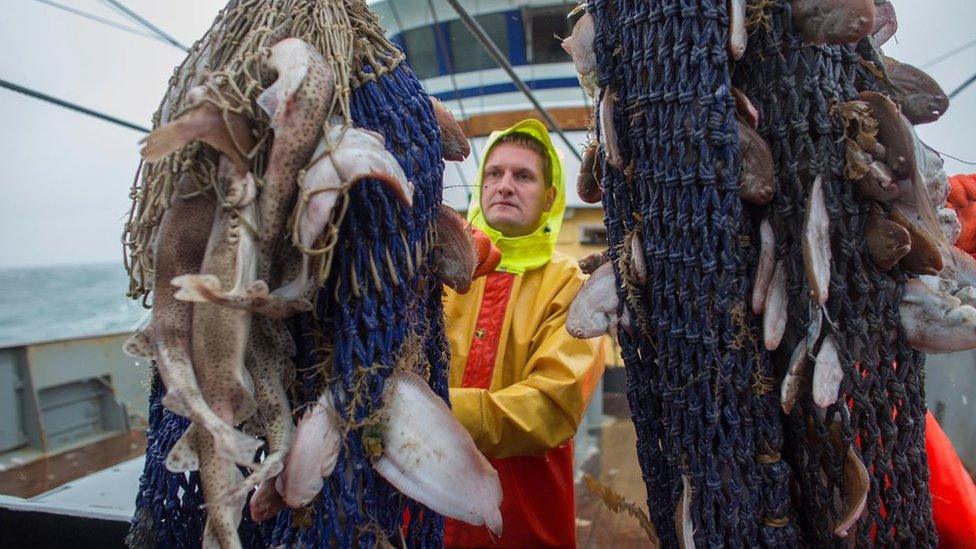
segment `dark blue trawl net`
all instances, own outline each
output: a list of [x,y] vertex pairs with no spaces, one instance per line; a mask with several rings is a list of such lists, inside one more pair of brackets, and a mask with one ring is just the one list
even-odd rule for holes
[[[257,526],[250,520],[247,507],[239,530],[244,547],[296,544],[311,547],[371,547],[381,539],[398,545],[402,536],[410,547],[441,546],[443,518],[399,494],[370,467],[369,441],[376,437],[375,422],[385,381],[398,361],[410,360],[412,368],[427,371],[434,391],[447,400],[447,345],[442,328],[441,284],[428,266],[433,218],[441,201],[443,165],[439,131],[428,97],[409,68],[403,64],[377,78],[369,78],[350,95],[354,125],[379,132],[415,187],[412,208],[402,208],[392,195],[372,179],[360,183],[347,195],[348,207],[341,227],[328,280],[321,289],[315,312],[295,319],[290,326],[297,344],[296,377],[291,386],[293,411],[316,400],[321,390],[330,390],[344,419],[357,425],[345,438],[335,471],[326,482],[319,497],[307,509],[281,512],[277,518]],[[147,460],[140,487],[130,544],[136,546],[199,547],[205,516],[198,474],[171,474],[164,467],[166,456],[187,426],[187,420],[162,409],[163,386],[156,375],[150,399]],[[402,527],[405,514],[410,517],[408,527]]]
[[[309,315],[299,321],[299,388],[296,408],[316,400],[322,387],[329,386],[340,410],[352,408],[352,416],[343,419],[358,423],[366,422],[378,408],[385,381],[403,352],[401,345],[411,339],[418,347],[417,354],[428,362],[434,391],[447,399],[447,362],[442,329],[441,284],[427,268],[428,230],[440,202],[443,166],[439,131],[426,93],[408,68],[402,66],[382,77],[367,82],[351,94],[354,125],[380,132],[416,187],[413,209],[398,208],[395,198],[376,183],[361,184],[349,195],[350,206],[342,226],[330,277],[320,292],[316,319]],[[303,528],[295,528],[292,513],[285,510],[277,520],[273,539],[276,544],[298,540],[303,546],[337,545],[341,547],[373,546],[380,531],[397,539],[405,504],[409,509],[411,518],[407,541],[413,546],[439,545],[442,534],[442,519],[403,497],[371,469],[364,442],[370,431],[369,426],[351,431],[345,442],[335,472],[331,475]],[[331,346],[326,367],[317,366],[322,359],[321,342]],[[379,288],[375,284],[371,260],[380,279]]]
[[788,438],[784,456],[791,465],[798,489],[793,502],[804,541],[815,546],[845,546],[847,541],[833,535],[834,487],[844,485],[844,451],[837,451],[837,439],[842,449],[854,444],[871,478],[866,510],[851,533],[858,545],[936,547],[937,535],[933,525],[924,439],[924,355],[908,347],[900,325],[899,302],[908,273],[897,268],[882,274],[871,261],[863,234],[871,204],[856,197],[853,184],[844,178],[843,122],[831,113],[832,106],[857,97],[858,90],[877,89],[874,74],[865,67],[879,60],[869,38],[851,46],[806,46],[794,30],[790,1],[767,2],[761,24],[757,25],[745,57],[737,65],[734,81],[751,98],[761,113],[759,131],[772,147],[779,189],[767,213],[777,234],[777,257],[785,260],[789,277],[790,319],[782,347],[772,356],[778,376],[782,376],[794,343],[803,337],[808,321],[808,289],[804,281],[800,236],[811,174],[820,174],[830,183],[823,186],[834,240],[832,272],[826,314],[834,322],[825,324],[837,341],[844,373],[839,399],[822,413],[807,394],[802,395],[793,413],[783,419]]
[[[863,231],[869,205],[857,202],[843,174],[842,121],[830,114],[831,107],[875,86],[861,60],[872,61],[869,46],[830,47],[805,46],[793,29],[789,0],[750,1],[750,38],[745,58],[735,63],[727,55],[729,16],[725,0],[589,0],[586,11],[594,18],[602,102],[614,101],[613,118],[624,168],[615,170],[602,155],[605,220],[621,301],[633,320],[633,332],[619,331],[628,378],[627,391],[638,439],[637,452],[648,494],[648,508],[664,547],[677,546],[676,510],[683,495],[690,494],[694,541],[701,546],[810,546],[935,544],[924,447],[923,359],[907,346],[900,328],[898,305],[906,274],[896,270],[887,279],[868,259]],[[778,388],[792,350],[807,330],[809,299],[799,238],[811,174],[824,174],[834,247],[830,294],[823,331],[836,337],[844,371],[840,399],[824,411],[816,408],[807,393],[788,416],[781,411]],[[758,223],[767,216],[777,234],[776,258],[785,260],[790,304],[788,328],[781,347],[771,354],[763,347],[760,323],[747,306],[758,256]],[[740,157],[731,85],[745,91],[761,113],[759,132],[771,145],[778,188],[773,202],[762,207],[742,203],[737,192]],[[866,510],[846,540],[832,533],[840,511],[837,492],[845,490],[844,461],[846,447],[853,446],[872,477]],[[639,285],[624,267],[633,235],[640,236],[648,269],[648,283]]]
[[596,22],[602,102],[616,95],[614,117],[625,170],[615,170],[604,162],[604,206],[611,256],[615,263],[626,238],[639,233],[649,271],[647,285],[641,286],[618,275],[618,292],[635,320],[636,332],[620,334],[628,378],[628,395],[638,438],[637,450],[648,492],[648,507],[664,546],[676,546],[675,509],[687,483],[693,496],[691,510],[695,542],[709,546],[791,545],[797,541],[789,510],[789,469],[780,459],[783,440],[769,362],[746,304],[755,249],[746,245],[753,226],[738,197],[738,146],[726,44],[727,2],[595,1],[587,5]]

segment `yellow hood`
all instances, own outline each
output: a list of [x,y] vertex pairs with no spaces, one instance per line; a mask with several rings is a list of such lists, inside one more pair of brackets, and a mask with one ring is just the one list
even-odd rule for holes
[[[468,220],[476,227],[486,233],[501,252],[502,258],[496,270],[516,274],[520,274],[542,266],[549,262],[555,248],[565,209],[565,186],[561,161],[544,125],[536,119],[526,119],[505,130],[492,132],[487,141],[479,167],[468,211]],[[536,231],[528,235],[517,237],[507,237],[489,226],[482,211],[480,204],[483,173],[486,160],[494,144],[500,138],[511,133],[524,133],[538,139],[548,151],[552,167],[552,184],[556,190],[556,195],[552,206],[549,211],[543,213],[543,222]]]

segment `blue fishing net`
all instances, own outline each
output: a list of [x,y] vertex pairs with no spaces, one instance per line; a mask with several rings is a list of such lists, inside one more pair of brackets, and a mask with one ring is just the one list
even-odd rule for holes
[[[379,437],[381,399],[385,382],[399,361],[410,361],[409,367],[428,372],[432,389],[447,401],[448,350],[442,327],[441,284],[427,263],[433,243],[432,225],[441,200],[443,164],[439,131],[428,97],[409,68],[402,64],[379,76],[368,64],[360,68],[364,82],[350,94],[354,125],[379,132],[415,187],[412,208],[405,208],[375,180],[364,180],[345,197],[348,206],[339,233],[329,277],[321,289],[314,312],[292,320],[289,327],[297,345],[295,380],[287,380],[296,416],[324,390],[330,391],[343,420],[354,425],[344,440],[335,471],[326,481],[320,496],[307,507],[297,511],[286,510],[260,526],[251,521],[246,507],[239,531],[245,548],[297,543],[309,547],[371,547],[381,540],[398,544],[402,537],[410,547],[440,546],[444,523],[440,516],[401,495],[370,467]],[[165,469],[166,455],[188,426],[187,420],[163,409],[161,401],[165,388],[155,374],[151,391],[147,455],[129,541],[130,546],[199,547],[204,525],[203,497],[198,474],[172,474]],[[375,52],[380,58],[392,58],[389,52]]]
[[637,450],[647,488],[649,511],[664,546],[676,546],[675,508],[687,485],[692,496],[691,514],[696,542],[710,546],[788,545],[797,539],[789,512],[789,470],[780,457],[783,440],[771,378],[769,359],[759,342],[756,326],[746,311],[754,249],[745,244],[754,227],[738,196],[738,146],[726,44],[727,2],[595,1],[586,8],[595,17],[602,102],[616,96],[613,119],[625,169],[615,170],[603,161],[604,208],[612,261],[617,264],[625,240],[636,232],[641,238],[649,272],[647,285],[636,284],[617,269],[619,295],[634,319],[635,333],[619,332],[628,378],[627,391],[638,438]]
[[[908,347],[899,328],[898,305],[906,274],[895,270],[888,279],[869,260],[862,232],[869,207],[854,200],[852,184],[843,178],[842,121],[830,115],[830,107],[874,86],[854,47],[814,47],[803,44],[793,28],[789,0],[753,1],[750,15],[757,16],[745,58],[733,64],[727,54],[729,16],[726,1],[650,0],[590,0],[586,10],[594,17],[602,101],[616,95],[613,117],[625,169],[613,169],[602,155],[605,220],[621,301],[633,320],[634,332],[619,331],[628,378],[627,391],[638,439],[637,452],[648,494],[648,508],[664,547],[677,545],[676,510],[688,489],[694,541],[706,546],[840,546],[849,542],[833,534],[838,513],[835,488],[846,489],[843,465],[847,447],[853,444],[872,477],[866,512],[850,534],[858,544],[934,546],[924,447],[923,357]],[[806,393],[788,417],[779,408],[779,385],[794,347],[807,331],[809,300],[799,239],[811,174],[824,174],[835,249],[825,330],[837,337],[845,373],[839,400],[823,412]],[[758,223],[768,215],[777,234],[776,257],[786,261],[790,302],[788,330],[777,352],[767,353],[761,341],[761,326],[748,304],[758,253]],[[751,98],[761,113],[760,133],[772,146],[778,189],[774,201],[763,208],[742,203],[737,191],[740,157],[731,88],[733,83]],[[641,286],[627,273],[626,244],[636,231],[641,237],[650,280]]]
[[[295,408],[316,400],[322,388],[330,389],[340,410],[352,412],[344,420],[363,423],[378,410],[385,381],[399,358],[403,341],[413,339],[430,367],[433,390],[446,399],[448,362],[441,320],[441,284],[428,267],[426,257],[430,249],[429,230],[440,202],[443,166],[439,132],[428,97],[410,70],[402,65],[385,76],[367,82],[351,94],[355,125],[380,132],[416,187],[413,208],[399,208],[394,197],[375,182],[360,184],[349,196],[350,206],[342,226],[330,277],[321,290],[315,317],[310,315],[298,320],[300,389]],[[274,544],[296,540],[307,546],[337,545],[341,547],[373,546],[378,531],[397,539],[405,507],[412,518],[406,537],[411,546],[439,545],[443,533],[440,517],[401,496],[372,470],[364,437],[370,437],[370,425],[349,432],[334,473],[327,481],[304,528],[295,528],[292,512],[284,511],[277,520],[273,538]],[[331,348],[326,367],[321,367],[323,341]]]
[[863,234],[871,204],[855,198],[854,184],[844,178],[843,120],[830,114],[832,106],[857,97],[858,90],[877,89],[876,75],[868,68],[881,64],[869,38],[850,46],[806,47],[794,29],[790,1],[770,2],[752,36],[745,58],[738,64],[735,82],[762,110],[759,129],[772,148],[780,188],[768,213],[777,235],[777,257],[784,258],[789,276],[790,320],[783,346],[772,356],[782,377],[790,352],[806,330],[808,301],[799,238],[811,174],[822,174],[834,245],[827,315],[834,322],[823,325],[836,338],[844,373],[837,402],[820,412],[808,394],[802,395],[794,412],[784,418],[788,442],[785,454],[798,484],[794,504],[804,541],[817,546],[842,546],[848,542],[831,533],[835,520],[834,487],[844,487],[844,449],[854,444],[871,478],[866,511],[850,534],[859,545],[934,547],[938,541],[932,518],[925,441],[924,355],[908,347],[900,325],[899,304],[908,273],[898,268],[882,274],[871,261]]

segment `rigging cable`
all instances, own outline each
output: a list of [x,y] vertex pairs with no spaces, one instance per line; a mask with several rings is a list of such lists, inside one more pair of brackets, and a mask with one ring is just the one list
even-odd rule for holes
[[925,69],[935,65],[962,52],[975,45],[976,45],[976,39],[973,40],[961,45],[956,48],[934,58],[919,66],[918,69]]
[[[443,53],[453,91],[455,100],[458,104],[462,119],[468,121],[468,116],[464,106],[464,102],[459,90],[450,49],[443,32],[443,28],[440,24],[437,18],[436,10],[433,4],[432,0],[427,0],[428,13],[432,21],[434,28],[434,33],[438,43],[438,47]],[[469,139],[476,163],[480,160],[480,153],[473,139]]]
[[144,133],[151,132],[148,128],[75,104],[4,80],[0,78],[0,87],[40,100],[111,123],[130,129]]
[[576,147],[568,138],[548,111],[538,100],[532,91],[515,72],[512,66],[478,22],[471,17],[463,6],[456,0],[446,0],[460,17],[463,23],[486,49],[489,54],[508,75],[519,90],[526,96],[552,129],[557,133],[567,146],[570,152],[582,163],[582,157]]
[[[394,2],[390,2],[389,5],[397,27],[397,33],[403,36],[404,48],[406,48],[406,43],[404,26]],[[455,169],[467,194],[468,203],[470,201],[470,189],[471,185],[464,172],[461,162],[454,162]],[[459,102],[462,119],[466,119],[463,103]],[[466,137],[469,142],[471,149],[476,151],[475,145],[472,139]],[[455,86],[455,96],[457,93],[457,89]]]
[[175,38],[159,28],[117,0],[102,0],[102,2],[110,5],[131,19],[154,33],[162,39],[185,52],[189,52],[189,48],[180,42]]
[[133,27],[128,26],[106,18],[78,9],[49,0],[34,0],[37,2],[69,13],[102,24],[127,32],[144,37],[164,42],[166,41],[158,36]]
[[951,100],[964,90],[976,80],[976,74],[971,76],[964,82],[950,93],[947,97]]

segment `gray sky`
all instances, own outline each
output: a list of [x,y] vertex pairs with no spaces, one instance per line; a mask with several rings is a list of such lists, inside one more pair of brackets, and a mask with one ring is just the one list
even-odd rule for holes
[[[0,267],[109,261],[121,260],[120,232],[129,205],[128,192],[137,163],[140,134],[0,89],[0,149],[5,167],[0,176]],[[185,54],[169,45],[89,21],[32,0],[0,0],[0,78],[146,126],[164,91],[170,74]],[[885,48],[890,56],[918,65],[976,38],[976,3],[971,0],[893,0],[900,19],[900,31]],[[124,0],[124,3],[188,45],[205,31],[223,2],[219,0]],[[923,140],[938,150],[969,160],[976,160],[976,141],[971,126],[976,119],[976,84],[957,98],[941,121],[918,128]],[[949,92],[976,71],[976,46],[926,70]],[[137,26],[98,0],[57,0],[61,3],[133,26]],[[976,172],[976,168],[946,159],[947,173]]]

